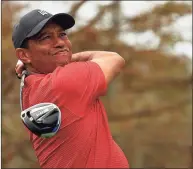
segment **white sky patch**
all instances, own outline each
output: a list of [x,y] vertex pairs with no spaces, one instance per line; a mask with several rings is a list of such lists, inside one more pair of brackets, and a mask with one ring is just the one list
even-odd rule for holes
[[123,1],[121,4],[121,6],[123,10],[123,14],[126,16],[134,17],[135,16],[145,12],[148,11],[154,7],[154,6],[163,4],[167,2],[168,1],[148,1],[150,2],[146,1]]
[[191,40],[192,42],[192,14],[188,14],[190,15],[183,16],[181,17],[177,20],[176,21],[173,25],[173,26],[175,30],[176,31],[186,40]]
[[174,47],[175,54],[179,54],[187,56],[192,56],[192,43],[188,42],[177,42]]
[[78,26],[82,26],[87,25],[87,22],[91,19],[98,13],[98,9],[96,3],[94,6],[93,3],[95,2],[86,2],[78,11],[76,15],[76,23]]
[[72,2],[70,1],[56,1],[58,2],[50,1],[18,1],[16,2],[20,2],[24,4],[29,4],[29,7],[24,9],[25,10],[22,10],[20,14],[22,15],[28,12],[29,10],[38,9],[44,10],[49,12],[53,14],[65,12],[68,12],[71,6]]
[[127,34],[125,33],[120,36],[120,39],[127,43],[128,44],[136,48],[137,49],[141,48],[156,49],[158,46],[160,42],[160,40],[158,36],[156,36],[154,32],[150,30],[148,31],[147,31],[143,33],[127,33]]

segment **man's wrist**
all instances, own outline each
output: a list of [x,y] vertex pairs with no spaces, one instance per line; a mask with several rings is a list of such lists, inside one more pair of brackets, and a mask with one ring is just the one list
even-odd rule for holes
[[84,51],[86,52],[81,52],[73,54],[72,57],[71,61],[74,62],[85,61],[89,61],[91,58],[91,52]]
[[114,54],[114,52],[100,51],[86,51],[82,52],[76,53],[72,55],[72,62],[85,61],[89,61],[93,59],[100,58],[108,56],[112,56],[110,55]]

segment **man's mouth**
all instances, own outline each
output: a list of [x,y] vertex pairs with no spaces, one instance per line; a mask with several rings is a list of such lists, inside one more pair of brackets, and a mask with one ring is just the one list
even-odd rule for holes
[[64,54],[65,55],[70,52],[69,51],[68,49],[63,49],[65,50],[61,50],[54,53],[54,55],[59,55]]
[[62,52],[58,52],[54,55],[60,55],[69,53],[67,52],[69,51],[64,51]]

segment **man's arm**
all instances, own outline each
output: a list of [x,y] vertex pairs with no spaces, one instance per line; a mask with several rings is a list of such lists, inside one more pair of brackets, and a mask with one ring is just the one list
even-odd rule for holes
[[[99,65],[103,72],[107,83],[108,84],[117,76],[124,66],[125,62],[125,60],[118,54],[114,52],[98,51],[84,51],[86,52],[81,52],[73,54],[71,62],[87,61],[91,61],[96,63]],[[24,69],[24,66],[22,62],[20,61],[18,61],[16,65],[16,66],[15,70],[19,78],[20,77],[21,77],[22,70]]]
[[125,64],[125,60],[118,54],[114,52],[98,51],[87,51],[78,53],[72,55],[72,62],[77,61],[91,61],[96,63],[99,65],[103,72],[107,83],[108,84],[118,75],[123,68]]

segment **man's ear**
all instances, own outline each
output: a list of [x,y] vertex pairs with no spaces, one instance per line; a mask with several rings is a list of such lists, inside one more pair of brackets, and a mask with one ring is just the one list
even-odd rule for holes
[[17,48],[16,51],[16,55],[20,61],[21,60],[24,64],[28,64],[31,63],[31,58],[27,50],[28,49],[21,48]]

